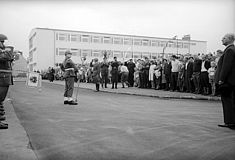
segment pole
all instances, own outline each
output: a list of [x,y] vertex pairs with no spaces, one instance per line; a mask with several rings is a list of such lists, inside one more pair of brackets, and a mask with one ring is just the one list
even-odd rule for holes
[[178,54],[178,36],[176,40],[177,40],[177,56]]
[[190,53],[190,38],[189,40],[189,55]]

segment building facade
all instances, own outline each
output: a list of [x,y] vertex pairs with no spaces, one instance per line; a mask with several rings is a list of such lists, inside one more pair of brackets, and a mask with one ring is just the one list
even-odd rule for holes
[[167,38],[149,37],[145,36],[127,35],[117,34],[99,33],[93,32],[75,31],[55,29],[41,28],[36,28],[31,31],[29,38],[29,55],[28,59],[29,63],[29,69],[30,71],[47,69],[49,67],[55,67],[64,60],[64,54],[66,50],[70,50],[72,53],[72,60],[76,63],[80,63],[85,56],[86,59],[85,63],[89,63],[93,58],[97,58],[101,61],[106,50],[111,61],[115,55],[119,61],[123,61],[127,60],[131,58],[136,59],[147,57],[153,59],[164,55],[164,57],[170,54],[185,54],[189,53],[191,54],[206,53],[206,48],[207,44],[206,41],[199,41],[187,39]]

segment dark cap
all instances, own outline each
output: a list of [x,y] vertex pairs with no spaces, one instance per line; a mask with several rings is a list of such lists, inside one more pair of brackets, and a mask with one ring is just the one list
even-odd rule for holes
[[1,42],[7,40],[8,39],[7,36],[6,36],[2,34],[0,34],[0,40]]
[[66,52],[65,50],[65,55],[69,54],[73,55],[72,54],[68,49]]

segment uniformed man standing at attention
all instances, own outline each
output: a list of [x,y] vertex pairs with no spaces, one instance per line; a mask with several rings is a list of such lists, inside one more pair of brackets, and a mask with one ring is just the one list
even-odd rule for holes
[[62,65],[61,66],[62,71],[64,71],[65,86],[64,99],[64,104],[75,105],[77,105],[77,102],[74,101],[72,97],[74,88],[74,81],[76,76],[75,72],[78,70],[76,66],[72,60],[71,59],[72,53],[70,51],[66,51],[65,54],[65,60],[64,60]]
[[4,121],[6,118],[4,116],[5,113],[3,103],[5,99],[8,92],[9,86],[13,84],[12,75],[12,68],[13,54],[13,50],[10,51],[6,50],[6,48],[4,44],[4,41],[8,39],[7,38],[5,35],[1,34],[0,35],[0,129],[8,129],[8,124],[1,122]]

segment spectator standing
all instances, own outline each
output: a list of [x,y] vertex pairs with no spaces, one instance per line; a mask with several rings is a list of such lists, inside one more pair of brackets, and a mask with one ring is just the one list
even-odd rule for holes
[[186,88],[186,92],[193,93],[194,89],[192,76],[193,74],[193,57],[188,57],[190,58],[186,58],[185,71],[185,80]]
[[198,58],[200,57],[196,56],[194,57],[193,68],[193,74],[192,76],[195,89],[195,92],[193,93],[198,94],[200,93],[200,78],[201,68],[202,60]]
[[150,66],[149,59],[146,57],[145,57],[143,65],[143,88],[150,88],[149,75],[149,70]]
[[128,75],[129,77],[129,72],[127,66],[125,66],[122,62],[120,68],[121,78],[122,88],[125,88],[125,83],[129,88]]
[[216,62],[215,61],[211,61],[211,66],[208,70],[208,75],[210,86],[211,84],[212,95],[215,95],[215,75],[216,67],[215,69],[216,65]]
[[136,63],[136,65],[134,75],[134,79],[135,87],[140,87],[140,71],[142,67],[141,61],[139,58]]
[[95,83],[96,89],[96,91],[99,91],[100,81],[101,81],[100,74],[101,74],[100,71],[100,65],[98,61],[98,58],[94,58],[93,62],[94,60],[93,67],[93,71],[92,75],[93,83]]
[[184,80],[185,76],[184,78],[185,66],[184,57],[181,55],[179,59],[179,70],[177,84],[178,87],[180,92],[183,92],[184,90],[185,85]]
[[139,64],[137,68],[139,73],[139,86],[137,87],[141,88],[144,88],[144,65],[145,65],[143,60],[139,60]]
[[112,69],[111,70],[111,78],[112,84],[112,88],[113,90],[115,85],[115,89],[117,89],[118,79],[118,72],[119,64],[117,60],[117,57],[114,57],[114,60],[111,64]]
[[207,59],[207,57],[208,56],[204,55],[202,57],[201,69],[200,78],[200,86],[202,94],[207,95],[208,95],[210,90],[209,89],[210,85],[209,83],[208,70],[210,67],[210,63]]
[[103,61],[100,66],[101,70],[101,81],[102,89],[103,87],[107,88],[108,79],[109,71],[109,65],[107,59],[108,58],[103,58]]
[[155,88],[154,79],[154,73],[156,66],[155,62],[152,60],[150,62],[149,75],[149,80],[151,83],[151,88]]
[[217,50],[216,53],[216,57],[215,59],[216,67],[220,58],[223,54],[223,51],[221,50]]
[[133,61],[133,59],[130,59],[130,60],[127,65],[129,71],[128,80],[128,81],[130,85],[130,87],[133,87],[134,85],[134,74],[136,65],[135,64]]
[[167,60],[165,59],[162,60],[161,69],[162,67],[161,72],[161,87],[160,85],[161,89],[166,89],[166,77],[164,72],[164,68],[167,62]]
[[174,55],[172,55],[171,60],[171,67],[172,65],[171,72],[171,91],[173,91],[178,90],[177,85],[178,76],[179,70],[179,61],[178,61],[176,56]]
[[165,90],[168,91],[170,89],[171,79],[171,70],[172,66],[171,68],[171,63],[169,59],[166,59],[166,62],[163,69],[163,74],[165,74],[166,84]]
[[154,85],[156,90],[159,90],[160,89],[161,79],[161,71],[162,69],[160,60],[157,60],[156,63],[156,65],[154,73],[154,78],[155,84]]

